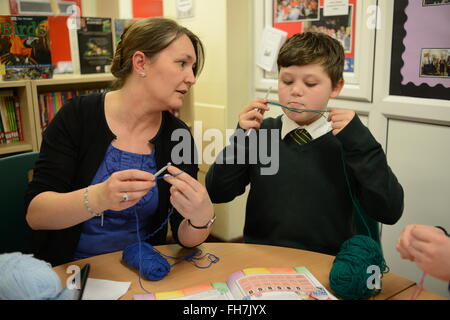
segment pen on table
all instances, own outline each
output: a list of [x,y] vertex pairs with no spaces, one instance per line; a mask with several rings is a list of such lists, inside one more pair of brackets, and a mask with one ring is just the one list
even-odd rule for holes
[[[267,91],[264,99],[267,100],[272,87],[269,87]],[[254,129],[252,128],[251,128],[247,131],[246,136],[249,136],[251,132]],[[259,108],[255,109],[259,112],[260,112],[260,109]]]

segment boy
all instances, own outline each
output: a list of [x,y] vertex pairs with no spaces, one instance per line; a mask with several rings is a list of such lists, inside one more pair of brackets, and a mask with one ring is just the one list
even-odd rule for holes
[[[343,71],[345,57],[343,48],[338,41],[322,33],[306,32],[292,36],[281,48],[278,58],[279,78],[278,85],[279,103],[291,109],[283,109],[284,115],[274,118],[263,119],[263,113],[269,109],[266,99],[254,99],[240,112],[239,127],[246,131],[252,128],[258,139],[258,146],[248,137],[245,145],[233,143],[225,148],[208,171],[206,178],[206,187],[214,204],[227,202],[244,193],[247,184],[251,184],[247,203],[244,236],[244,242],[291,247],[336,255],[342,243],[355,234],[353,216],[353,203],[349,189],[350,185],[354,197],[360,201],[361,206],[370,217],[385,224],[393,224],[400,219],[403,209],[403,189],[387,164],[386,157],[380,145],[352,110],[331,109],[328,116],[317,112],[326,108],[329,99],[338,96],[344,84]],[[230,157],[238,157],[243,148],[248,159],[253,150],[262,146],[261,137],[264,130],[280,136],[275,147],[268,138],[266,149],[279,150],[279,168],[277,174],[267,175],[260,173],[265,164],[234,161],[230,161]],[[313,112],[298,113],[293,111],[308,110]]]

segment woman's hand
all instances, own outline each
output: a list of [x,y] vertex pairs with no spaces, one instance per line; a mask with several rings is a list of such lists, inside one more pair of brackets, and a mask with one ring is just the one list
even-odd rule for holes
[[167,175],[164,176],[164,180],[171,184],[170,192],[171,194],[170,201],[173,206],[185,219],[189,219],[193,225],[200,226],[206,225],[213,216],[214,212],[213,206],[206,189],[201,183],[186,173],[173,166],[169,166],[167,170],[172,175],[178,175],[174,177]]
[[249,104],[244,107],[239,115],[239,126],[243,129],[247,130],[252,128],[258,130],[260,127],[263,120],[264,111],[265,112],[269,110],[266,99],[257,99],[249,102]]
[[422,225],[413,225],[411,226],[406,226],[399,239],[397,249],[400,253],[402,258],[405,258],[415,262],[422,271],[432,276],[445,281],[450,281],[450,237],[447,237],[441,229],[432,226]]
[[396,248],[397,251],[399,252],[402,259],[406,259],[414,262],[414,258],[411,254],[409,250],[410,250],[411,235],[411,230],[416,226],[414,225],[408,225],[406,226],[405,226],[399,237],[397,241]]
[[91,206],[95,212],[99,212],[107,210],[121,211],[134,205],[139,202],[142,197],[150,191],[155,185],[155,179],[153,174],[145,171],[134,169],[127,170],[119,171],[113,173],[108,179],[103,182],[90,187],[89,197],[92,197]]

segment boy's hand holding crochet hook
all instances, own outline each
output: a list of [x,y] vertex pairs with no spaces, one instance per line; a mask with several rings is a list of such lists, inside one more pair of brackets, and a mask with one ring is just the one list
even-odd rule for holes
[[253,129],[257,130],[259,129],[264,118],[264,113],[269,110],[268,104],[268,99],[256,99],[249,102],[242,110],[239,115],[239,125],[241,129],[248,130]]

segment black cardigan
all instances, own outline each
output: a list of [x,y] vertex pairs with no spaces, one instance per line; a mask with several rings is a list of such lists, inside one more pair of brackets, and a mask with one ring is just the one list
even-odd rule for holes
[[[25,196],[25,213],[33,198],[41,192],[50,191],[65,193],[80,189],[89,186],[99,166],[103,160],[107,149],[115,137],[107,125],[104,109],[104,94],[96,93],[84,96],[76,97],[63,106],[44,132],[40,153],[34,172],[33,179],[30,183]],[[195,144],[187,126],[169,112],[164,111],[161,126],[155,137],[150,141],[155,147],[155,154],[158,169],[170,162],[191,176],[197,178],[198,167],[195,163],[196,155]],[[41,230],[33,232],[33,240],[30,247],[31,252],[38,258],[49,262],[53,265],[58,265],[71,261],[78,244],[82,228],[82,223],[64,230]],[[148,227],[148,231],[154,231],[167,217],[170,207],[170,185],[162,179],[157,181],[159,196],[159,207],[154,219]],[[187,135],[190,139],[190,154],[183,154],[183,149],[179,154],[190,158],[183,163],[178,163],[171,158],[172,150],[180,141],[171,141],[172,132],[177,129],[187,130]],[[174,239],[178,242],[177,233],[179,225],[183,218],[175,209],[170,221]],[[148,240],[152,245],[164,244],[166,240],[167,224],[161,231]]]

